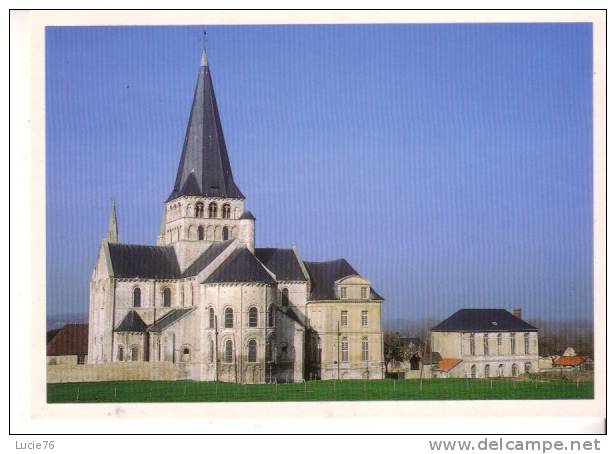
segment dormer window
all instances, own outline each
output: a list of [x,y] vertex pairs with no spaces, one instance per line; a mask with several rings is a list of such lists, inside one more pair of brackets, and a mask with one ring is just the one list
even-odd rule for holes
[[340,287],[340,298],[342,299],[346,299],[347,297],[347,288],[345,287]]
[[362,287],[361,290],[361,298],[363,299],[367,299],[368,297],[368,288],[366,287]]

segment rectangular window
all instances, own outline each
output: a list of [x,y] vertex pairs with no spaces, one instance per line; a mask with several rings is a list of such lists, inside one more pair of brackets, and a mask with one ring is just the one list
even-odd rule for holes
[[340,295],[341,299],[346,299],[347,295],[347,288],[345,287],[341,287],[340,290]]
[[516,353],[516,344],[515,333],[511,333],[510,336],[510,345],[511,355],[515,355]]
[[368,312],[367,310],[363,310],[361,314],[361,322],[362,326],[368,326]]
[[361,290],[361,298],[363,299],[367,299],[368,297],[368,288],[366,287],[362,287]]
[[341,311],[341,326],[348,326],[348,311],[344,310],[345,311]]
[[77,364],[81,365],[85,364],[85,355],[78,355],[77,360]]
[[524,351],[525,355],[529,355],[530,353],[529,335],[530,334],[526,333],[524,335]]
[[364,361],[368,361],[369,357],[369,353],[368,340],[365,336],[362,340],[362,360]]
[[474,334],[470,334],[470,355],[473,356],[475,355],[475,338]]
[[497,354],[500,355],[501,355],[502,351],[502,335],[500,332],[497,336]]
[[488,334],[484,334],[483,339],[484,356],[485,354],[486,356],[490,354],[489,351],[489,341]]
[[341,361],[344,362],[348,362],[349,360],[349,356],[348,341],[346,337],[343,337],[341,341]]

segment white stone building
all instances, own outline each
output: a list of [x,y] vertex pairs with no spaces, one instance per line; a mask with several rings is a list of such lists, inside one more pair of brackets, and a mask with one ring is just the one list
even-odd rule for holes
[[157,246],[126,244],[120,243],[115,208],[111,212],[106,238],[102,241],[90,283],[88,362],[94,364],[129,361],[146,362],[169,362],[176,366],[179,378],[250,383],[278,381],[296,381],[306,378],[384,378],[380,305],[384,300],[373,290],[369,281],[360,275],[343,259],[326,262],[304,262],[296,249],[255,248],[255,218],[244,206],[244,197],[234,181],[224,139],[207,58],[204,51],[202,58],[177,176],[171,194],[165,202]]
[[521,319],[521,309],[516,309],[511,313],[503,309],[462,309],[431,329],[431,341],[432,355],[440,358],[433,367],[433,375],[439,377],[466,377],[470,378],[515,377],[524,373],[537,373],[539,369],[538,342],[538,329]]

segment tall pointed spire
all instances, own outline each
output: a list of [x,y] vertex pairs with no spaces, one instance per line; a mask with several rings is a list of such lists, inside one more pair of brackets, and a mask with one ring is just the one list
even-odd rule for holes
[[107,237],[106,240],[110,243],[118,243],[119,239],[118,226],[116,213],[115,200],[113,200],[108,223]]
[[197,81],[180,161],[174,186],[172,191],[167,201],[186,195],[231,198],[245,198],[234,182],[213,87],[206,51],[203,48]]

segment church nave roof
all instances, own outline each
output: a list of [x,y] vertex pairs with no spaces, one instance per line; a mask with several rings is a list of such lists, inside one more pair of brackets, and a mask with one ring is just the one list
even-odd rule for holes
[[119,244],[109,243],[109,250],[112,265],[114,277],[121,278],[164,279],[171,279],[180,278],[182,275],[175,251],[172,246],[152,246],[128,244]]
[[109,244],[110,256],[114,273],[114,277],[121,278],[164,279],[178,279],[195,276],[207,266],[231,244],[233,240],[219,242],[214,242],[183,272],[181,272],[174,246],[154,246],[127,244]]

